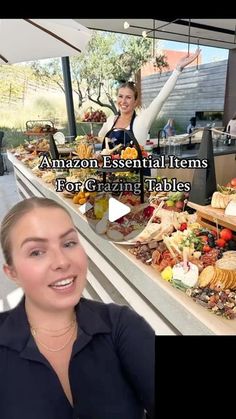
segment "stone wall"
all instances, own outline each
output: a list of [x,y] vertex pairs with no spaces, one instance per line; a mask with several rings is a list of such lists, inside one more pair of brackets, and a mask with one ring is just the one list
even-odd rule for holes
[[[194,116],[197,111],[224,111],[225,89],[227,66],[227,60],[224,60],[216,62],[199,65],[199,69],[197,72],[195,67],[185,68],[179,77],[173,91],[165,103],[157,118],[174,118],[179,125],[186,126],[189,122],[190,117]],[[171,72],[166,72],[162,74],[158,73],[142,78],[142,106],[145,107],[152,101],[170,76]]]

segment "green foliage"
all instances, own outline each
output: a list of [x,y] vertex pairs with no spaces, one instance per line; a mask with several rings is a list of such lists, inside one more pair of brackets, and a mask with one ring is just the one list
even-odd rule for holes
[[124,35],[120,35],[117,39],[117,47],[121,52],[118,57],[116,56],[111,59],[112,69],[111,73],[113,77],[113,79],[118,81],[122,79],[129,80],[130,78],[134,79],[136,73],[151,57],[151,40],[148,38],[133,36],[128,37]]
[[61,65],[61,61],[58,57],[53,59],[40,61],[35,61],[31,64],[31,68],[34,75],[37,81],[43,85],[46,85],[54,83],[55,84],[64,92],[64,86],[62,70]]
[[157,69],[161,74],[163,69],[164,68],[168,69],[169,67],[168,62],[166,60],[166,55],[162,54],[158,55],[156,55],[153,60],[153,64],[156,71]]
[[5,126],[1,126],[0,129],[0,130],[4,132],[3,145],[3,150],[6,149],[10,149],[13,147],[15,147],[23,143],[26,138],[22,130],[11,129],[11,128]]
[[[157,138],[158,131],[162,129],[166,125],[167,121],[167,118],[157,118],[153,123],[150,129],[150,138]],[[185,132],[185,125],[183,128],[183,125],[179,123],[175,119],[174,124],[174,125],[176,132],[177,135]]]
[[[82,106],[84,102],[88,99],[101,107],[106,107],[116,114],[116,108],[115,103],[117,80],[135,78],[135,73],[151,58],[151,49],[152,41],[148,38],[118,34],[94,32],[85,52],[77,56],[71,58],[71,71],[73,90],[77,95],[78,99],[78,107]],[[60,63],[56,58],[43,63],[36,62],[31,66],[35,76],[43,83],[47,80],[55,83],[62,88],[62,73]]]
[[142,64],[146,63],[150,56],[150,40],[139,37],[110,34],[103,34],[95,32],[89,44],[88,49],[85,53],[80,56],[73,59],[74,65],[76,61],[79,68],[80,80],[85,80],[86,84],[86,90],[88,98],[102,107],[104,106],[108,108],[114,113],[116,113],[115,100],[116,94],[117,80],[124,79],[134,78],[136,72],[141,68]]
[[72,61],[73,74],[80,77],[80,80],[86,80],[86,85],[91,89],[97,89],[100,82],[111,79],[112,66],[111,62],[115,55],[114,47],[116,39],[116,35],[112,34],[102,34],[98,32],[94,32],[87,49],[84,53],[78,56],[72,58],[71,63]]
[[[98,32],[94,32],[88,47],[84,53],[70,59],[73,91],[78,96],[78,106],[85,108],[96,102],[96,109],[106,109],[106,114],[116,113],[115,100],[116,96],[117,80],[124,79],[134,79],[136,73],[149,59],[152,54],[152,40],[146,38],[116,34]],[[27,120],[36,119],[56,119],[55,127],[63,129],[68,133],[65,100],[64,94],[58,94],[56,99],[55,87],[57,87],[56,92],[64,92],[64,85],[60,58],[19,65],[0,65],[0,99],[1,103],[0,126],[10,128],[7,132],[7,141],[14,143],[22,140],[22,134],[25,130],[25,124]],[[78,124],[78,136],[90,131],[90,126]],[[50,90],[44,92],[43,98],[41,87],[52,89],[53,85],[52,96]],[[101,128],[93,126],[94,134]],[[160,61],[160,68],[165,63]],[[39,91],[42,97],[37,97]]]
[[183,123],[179,123],[176,119],[174,125],[175,127],[177,136],[179,134],[187,133],[186,132],[186,127],[185,123],[183,126]]
[[163,128],[163,127],[166,123],[166,119],[162,118],[159,118],[155,120],[151,126],[150,131],[150,138],[157,138],[158,131]]

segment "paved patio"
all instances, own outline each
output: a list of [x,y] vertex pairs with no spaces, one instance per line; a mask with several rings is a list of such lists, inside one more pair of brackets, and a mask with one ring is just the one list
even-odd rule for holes
[[[0,311],[4,311],[15,306],[21,297],[22,293],[21,289],[17,287],[14,283],[8,280],[3,272],[2,267],[4,260],[0,248],[0,307]],[[8,210],[16,203],[20,200],[18,193],[13,172],[9,172],[9,174],[4,174],[4,176],[0,176],[0,221]]]

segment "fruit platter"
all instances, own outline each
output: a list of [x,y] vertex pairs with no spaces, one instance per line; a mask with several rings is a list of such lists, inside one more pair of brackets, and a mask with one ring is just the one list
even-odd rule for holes
[[105,112],[101,110],[93,110],[93,108],[91,108],[84,113],[80,122],[87,122],[102,123],[106,122],[107,118]]

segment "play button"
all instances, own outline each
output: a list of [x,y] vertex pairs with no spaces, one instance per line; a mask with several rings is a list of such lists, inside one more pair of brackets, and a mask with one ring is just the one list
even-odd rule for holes
[[140,199],[137,195],[130,193],[123,194],[116,198],[107,193],[102,193],[90,196],[88,201],[83,205],[80,206],[79,210],[82,215],[86,217],[88,224],[96,234],[106,240],[121,244],[134,243],[145,228],[150,217],[150,215],[146,209],[149,205],[148,203],[140,203]]
[[126,215],[131,211],[130,207],[118,201],[118,200],[111,197],[108,202],[108,218],[110,222],[113,222]]

